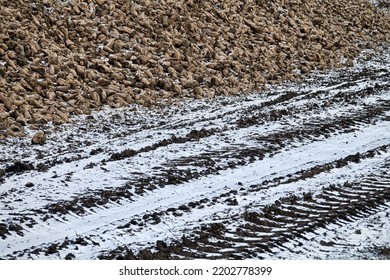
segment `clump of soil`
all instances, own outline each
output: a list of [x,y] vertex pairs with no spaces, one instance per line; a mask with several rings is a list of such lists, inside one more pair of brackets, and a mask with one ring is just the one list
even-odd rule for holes
[[0,237],[5,238],[6,234],[8,234],[9,230],[8,232],[8,228],[6,224],[4,224],[0,223]]
[[29,163],[31,162],[14,161],[14,162],[6,167],[4,171],[6,172],[4,173],[12,173],[10,174],[17,173],[22,173],[26,171],[33,170],[34,168],[33,164]]
[[383,258],[387,259],[390,259],[390,248],[386,247],[383,247],[385,248],[381,248],[379,251],[379,253]]
[[18,0],[14,1],[0,0],[0,136],[24,136],[24,126],[29,125],[33,128],[50,121],[59,124],[65,123],[72,114],[85,114],[104,105],[119,107],[134,103],[148,106],[172,101],[179,97],[199,98],[253,91],[267,83],[293,79],[315,69],[326,69],[350,64],[363,48],[375,48],[377,42],[390,40],[390,20],[367,0],[336,1],[304,0],[242,1],[214,1],[180,0],[176,1],[124,0],[57,1],[53,0],[35,1]]

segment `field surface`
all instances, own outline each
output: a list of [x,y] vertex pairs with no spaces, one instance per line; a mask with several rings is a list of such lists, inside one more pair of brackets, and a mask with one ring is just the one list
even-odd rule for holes
[[44,127],[48,140],[44,145],[32,145],[29,138],[9,138],[0,142],[0,259],[190,259],[194,258],[225,259],[390,259],[390,49],[385,49],[368,60],[358,60],[353,68],[314,74],[301,81],[280,86],[270,86],[269,90],[244,96],[184,102],[168,108],[144,109],[140,106],[95,112],[88,116],[75,118],[68,124]]

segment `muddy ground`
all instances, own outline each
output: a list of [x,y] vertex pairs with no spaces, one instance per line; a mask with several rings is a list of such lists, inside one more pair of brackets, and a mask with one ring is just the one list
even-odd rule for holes
[[[185,101],[175,106],[146,109],[137,105],[120,109],[109,109],[73,119],[71,123],[57,126],[48,124],[41,127],[48,137],[44,145],[31,145],[31,138],[10,138],[0,142],[0,259],[253,259],[389,259],[390,237],[390,121],[390,49],[386,47],[375,55],[366,54],[366,59],[357,60],[354,67],[328,72],[321,72],[305,77],[302,81],[276,86],[269,85],[268,90],[238,97],[218,98],[214,100]],[[31,137],[35,131],[26,131]]]

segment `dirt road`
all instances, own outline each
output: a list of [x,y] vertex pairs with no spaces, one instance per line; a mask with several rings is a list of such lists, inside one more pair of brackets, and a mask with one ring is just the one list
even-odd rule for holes
[[89,116],[76,118],[71,124],[44,128],[49,140],[42,146],[31,145],[30,139],[8,139],[0,144],[0,259],[95,259],[99,258],[184,259],[198,258],[333,259],[390,258],[390,111],[390,48],[367,61],[361,61],[353,68],[313,75],[300,82],[271,88],[265,92],[233,98],[185,102],[174,107],[149,110],[138,107],[97,112]]

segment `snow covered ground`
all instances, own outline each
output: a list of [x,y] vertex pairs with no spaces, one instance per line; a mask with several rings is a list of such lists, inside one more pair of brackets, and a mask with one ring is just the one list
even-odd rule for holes
[[25,259],[168,258],[363,259],[389,259],[390,237],[390,111],[390,49],[386,48],[369,60],[359,59],[353,68],[314,74],[298,82],[269,87],[267,91],[244,96],[197,101],[189,100],[169,108],[163,107],[151,110],[136,106],[114,110],[108,109],[73,119],[72,123],[61,126],[48,125],[43,129],[49,138],[43,146],[31,145],[30,139],[8,139],[0,144],[0,168],[3,174],[0,183],[0,259]]

